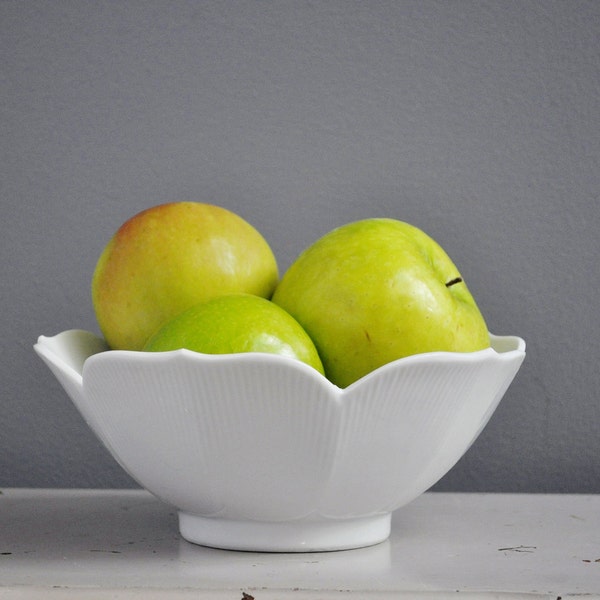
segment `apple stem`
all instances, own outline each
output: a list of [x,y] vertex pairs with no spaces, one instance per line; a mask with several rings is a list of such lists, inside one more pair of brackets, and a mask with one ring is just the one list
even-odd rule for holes
[[463,281],[461,277],[457,277],[449,281],[445,284],[447,286],[445,287],[450,287],[454,285]]

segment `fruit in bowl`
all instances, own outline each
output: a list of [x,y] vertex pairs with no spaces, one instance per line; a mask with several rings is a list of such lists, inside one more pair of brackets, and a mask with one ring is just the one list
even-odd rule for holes
[[[291,266],[278,284],[274,257],[253,234],[261,258],[245,270],[245,283],[261,281],[260,292],[232,289],[228,278],[215,275],[228,260],[219,258],[216,273],[207,252],[195,254],[193,275],[187,253],[197,252],[195,235],[177,236],[177,227],[190,234],[190,220],[150,221],[154,224],[124,233],[126,250],[110,269],[113,241],[100,259],[93,279],[94,301],[104,338],[78,329],[39,339],[34,348],[57,378],[92,429],[127,472],[145,488],[178,509],[181,535],[193,543],[232,549],[278,551],[309,551],[353,548],[378,543],[389,536],[391,514],[434,484],[460,459],[488,421],[525,358],[525,343],[520,337],[491,335],[458,271],[440,248],[422,232],[398,221],[375,219],[344,226],[317,242]],[[210,252],[233,252],[237,275],[244,244],[234,248],[211,237]],[[107,328],[104,314],[111,303],[111,290],[115,290],[113,319]],[[190,297],[181,290],[210,289],[209,296]],[[157,243],[165,238],[181,242],[176,251]],[[171,284],[174,296],[187,298],[179,304],[168,300]]]
[[275,354],[290,357],[301,361],[315,368],[318,372],[323,373],[323,366],[312,340],[294,318],[277,305],[264,298],[247,294],[234,294],[221,296],[192,307],[168,322],[150,337],[142,350],[152,352],[164,352],[182,348],[206,354],[234,354],[252,352]]
[[155,206],[136,214],[121,225],[102,251],[94,271],[92,281],[92,299],[99,326],[109,346],[114,349],[141,350],[150,335],[166,322],[193,305],[227,293],[247,293],[270,298],[278,279],[278,268],[273,252],[263,236],[251,225],[238,215],[222,207],[198,202],[175,202]]
[[285,309],[300,322],[315,343],[323,360],[328,378],[343,388],[376,368],[399,358],[431,351],[470,352],[490,347],[487,325],[461,274],[445,251],[423,231],[405,222],[380,218],[353,222],[333,230],[318,240],[303,252],[285,273],[274,294],[273,301]]

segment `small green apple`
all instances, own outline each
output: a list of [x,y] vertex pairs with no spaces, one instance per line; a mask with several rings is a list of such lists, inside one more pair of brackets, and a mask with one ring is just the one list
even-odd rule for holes
[[304,328],[314,341],[324,365],[326,376],[339,387],[345,387],[380,366],[405,356],[434,351],[470,352],[488,347],[490,343],[488,330],[483,317],[457,268],[442,248],[424,232],[410,224],[392,219],[376,218],[350,223],[333,230],[318,240],[301,254],[283,276],[271,299],[290,313]]
[[144,347],[144,351],[167,351],[183,348],[207,354],[230,354],[252,352],[258,352],[282,355],[297,359],[311,366],[323,374],[323,367],[317,351],[312,340],[296,320],[284,310],[267,299],[247,294],[236,294],[218,297],[204,303],[191,307],[161,327],[148,341]]
[[150,336],[164,323],[193,305],[223,294],[246,293],[270,297],[278,280],[278,268],[272,250],[261,234],[240,216],[222,207],[196,202],[173,202],[152,207],[130,218],[117,230],[100,255],[93,274],[91,289],[94,309],[99,326],[109,346],[113,349],[140,350]]

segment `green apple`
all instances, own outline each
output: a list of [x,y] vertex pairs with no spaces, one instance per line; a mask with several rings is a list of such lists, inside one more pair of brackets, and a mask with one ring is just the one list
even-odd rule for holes
[[139,350],[160,326],[191,306],[223,294],[244,293],[270,297],[278,280],[278,268],[272,250],[261,234],[240,216],[222,207],[198,202],[173,202],[152,207],[130,218],[117,230],[100,255],[93,274],[91,289],[94,309],[99,326],[109,346],[113,349]]
[[324,364],[326,376],[339,387],[345,387],[382,365],[406,356],[433,351],[469,352],[489,347],[490,341],[486,323],[460,273],[444,250],[431,237],[416,227],[394,219],[372,218],[347,224],[331,231],[301,253],[283,276],[271,299],[293,315],[312,338]]
[[207,354],[231,354],[253,352],[276,354],[291,357],[306,363],[323,374],[323,367],[317,351],[309,336],[295,319],[279,306],[264,298],[246,294],[233,294],[219,297],[198,305],[191,307],[161,327],[148,341],[144,347],[144,351],[167,351],[183,348]]

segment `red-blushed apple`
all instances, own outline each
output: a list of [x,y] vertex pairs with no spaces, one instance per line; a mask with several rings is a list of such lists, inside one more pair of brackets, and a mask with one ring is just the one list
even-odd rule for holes
[[326,376],[338,386],[345,387],[384,364],[406,356],[433,351],[470,352],[490,347],[489,333],[483,317],[457,268],[440,245],[420,229],[405,222],[383,218],[373,218],[346,224],[329,232],[300,254],[283,276],[271,299],[293,315],[312,338],[323,362]]
[[194,305],[224,294],[247,293],[270,298],[278,280],[278,270],[275,257],[267,241],[251,224],[235,213],[219,206],[196,202],[173,202],[152,207],[137,214],[121,225],[102,252],[94,270],[91,287],[93,304],[99,326],[109,346],[113,349],[140,350],[152,334],[173,317]]

